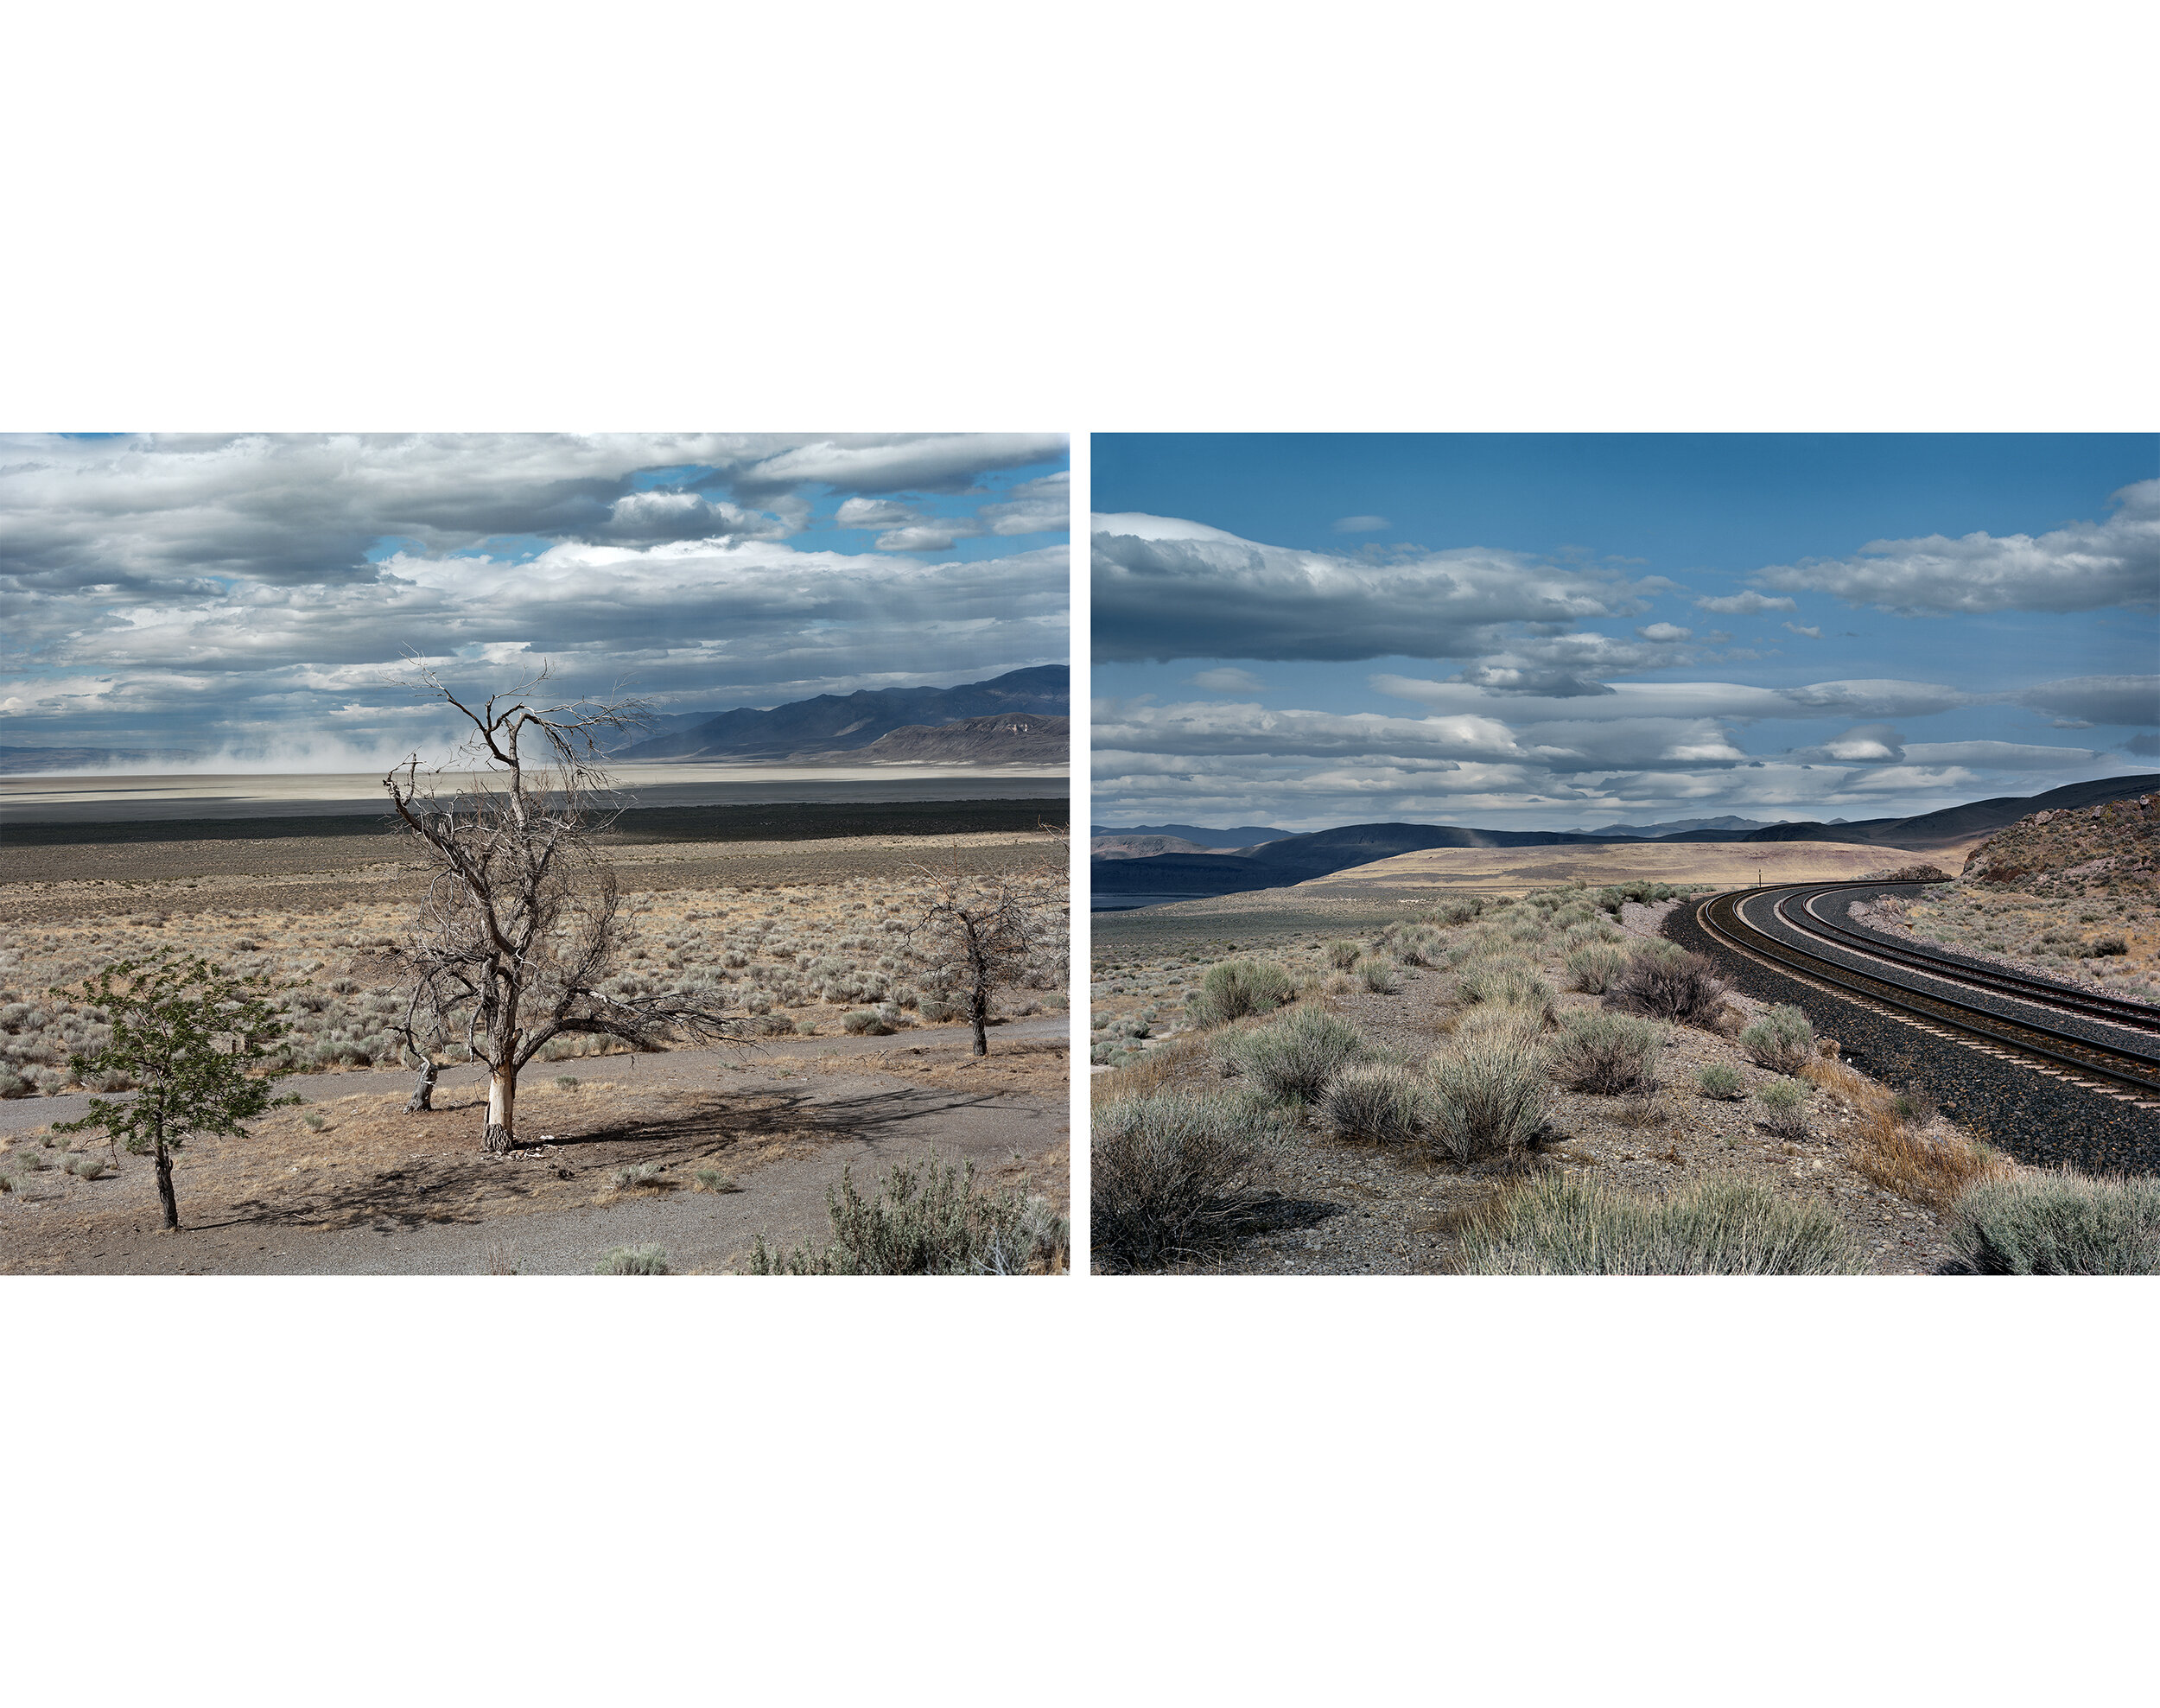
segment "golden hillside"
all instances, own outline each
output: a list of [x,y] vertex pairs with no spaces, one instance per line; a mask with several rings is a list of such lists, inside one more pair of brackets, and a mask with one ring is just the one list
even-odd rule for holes
[[[1922,858],[1899,849],[1833,842],[1617,842],[1502,848],[1443,848],[1407,853],[1311,879],[1295,886],[1299,892],[1329,893],[1368,892],[1523,891],[1577,881],[1597,886],[1639,879],[1676,885],[1733,889],[1754,884],[1851,879],[1892,868]],[[1928,856],[1954,873],[1965,844],[1943,855]]]

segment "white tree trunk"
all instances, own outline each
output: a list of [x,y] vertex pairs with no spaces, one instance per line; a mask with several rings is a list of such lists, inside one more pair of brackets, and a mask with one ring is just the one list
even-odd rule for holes
[[485,1137],[485,1148],[491,1152],[506,1152],[514,1146],[514,1109],[516,1095],[516,1070],[510,1066],[499,1066],[492,1070],[489,1086],[487,1121]]

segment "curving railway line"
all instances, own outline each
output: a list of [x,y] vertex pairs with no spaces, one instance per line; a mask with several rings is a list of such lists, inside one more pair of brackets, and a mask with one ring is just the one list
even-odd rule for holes
[[1713,943],[1876,1011],[1888,1010],[1904,1022],[2160,1115],[2160,1009],[2032,977],[1950,951],[1925,947],[1856,924],[1848,917],[1852,902],[1871,894],[1918,891],[1927,886],[1876,880],[1775,886],[1718,895],[1695,908],[1695,923]]

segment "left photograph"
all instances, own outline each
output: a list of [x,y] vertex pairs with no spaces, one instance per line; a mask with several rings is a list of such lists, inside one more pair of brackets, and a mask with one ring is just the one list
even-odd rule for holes
[[0,436],[0,1273],[1056,1275],[1069,1269],[1069,496],[1064,434],[123,434]]

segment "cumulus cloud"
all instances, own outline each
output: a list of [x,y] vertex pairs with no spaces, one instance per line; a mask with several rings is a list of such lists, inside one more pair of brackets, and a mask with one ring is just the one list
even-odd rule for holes
[[1382,714],[1269,709],[1253,702],[1193,702],[1159,707],[1108,701],[1098,705],[1094,720],[1094,744],[1105,752],[1130,754],[1322,756],[1382,755],[1446,760],[1521,761],[1530,757],[1505,725],[1494,719],[1470,717],[1396,718]]
[[1753,578],[1766,587],[1832,594],[1854,605],[1875,605],[1903,614],[1981,613],[2010,609],[2067,613],[2118,607],[2150,610],[2160,606],[2160,479],[2133,484],[2111,495],[2115,513],[2100,522],[2079,521],[2037,536],[1973,533],[1954,539],[1941,536],[1870,542],[1851,557],[1768,567]]
[[1507,551],[1470,549],[1375,559],[1266,545],[1185,519],[1129,514],[1096,517],[1093,553],[1095,651],[1100,660],[1166,660],[1181,657],[1351,660],[1389,655],[1472,658],[1497,651],[1510,624],[1572,625],[1587,619],[1639,614],[1644,605],[1640,592],[1610,569],[1571,566]]
[[994,536],[1011,536],[1045,531],[1065,531],[1070,524],[1070,494],[1069,472],[1062,471],[1014,486],[1007,500],[982,505],[977,511],[978,522]]
[[1731,615],[1757,615],[1770,610],[1794,611],[1797,610],[1796,600],[1788,596],[1769,597],[1757,592],[1750,591],[1732,595],[1697,598],[1694,602],[1697,607],[1714,613]]
[[751,511],[726,500],[715,502],[696,492],[657,490],[624,495],[613,503],[606,525],[597,532],[614,543],[646,544],[669,541],[740,539],[782,540],[797,529],[779,515]]
[[[923,517],[898,494],[875,492],[879,469],[976,490],[975,482],[1063,442],[1055,435],[416,435],[0,439],[0,702],[10,741],[168,745],[179,733],[261,740],[306,722],[393,727],[405,709],[384,679],[411,650],[485,679],[546,657],[572,691],[607,692],[622,676],[666,708],[711,709],[904,683],[950,682],[1066,657],[1067,550],[1057,545],[962,565],[792,547],[809,517],[810,498],[774,481],[786,459],[847,473],[854,522],[895,534],[862,507],[898,509],[904,530],[985,531],[966,518]],[[1012,503],[1045,505],[1054,480],[1015,487]],[[737,483],[756,470],[757,503]],[[933,549],[923,535],[890,544]]]
[[740,489],[751,493],[768,488],[793,489],[807,484],[821,484],[840,491],[874,493],[907,490],[952,493],[969,492],[985,473],[1054,460],[1064,457],[1067,442],[1063,434],[957,434],[913,435],[832,435],[779,451],[745,467],[736,478]]
[[1814,639],[1821,639],[1822,632],[1820,626],[1804,626],[1789,622],[1784,622],[1780,625],[1794,634]]

